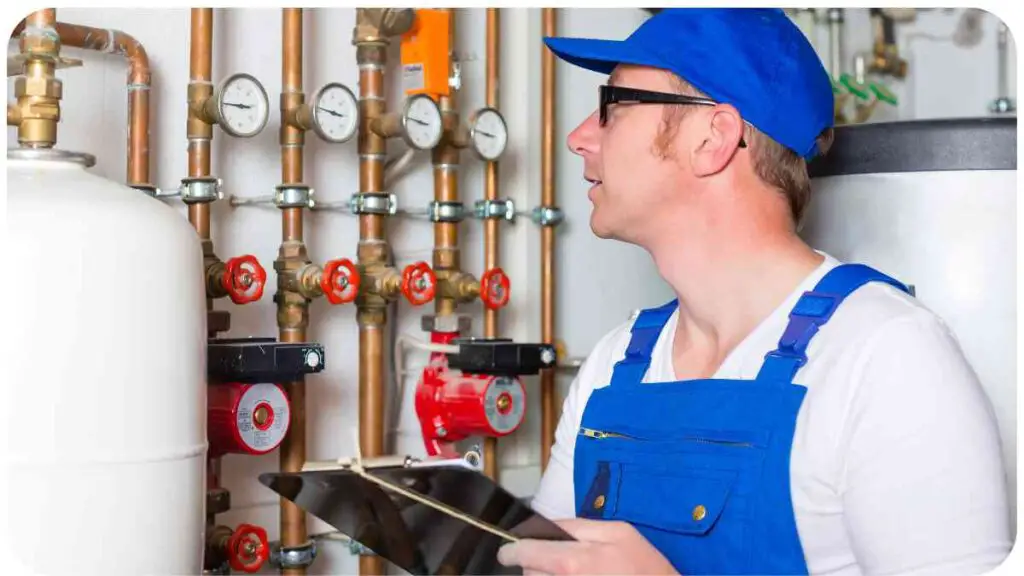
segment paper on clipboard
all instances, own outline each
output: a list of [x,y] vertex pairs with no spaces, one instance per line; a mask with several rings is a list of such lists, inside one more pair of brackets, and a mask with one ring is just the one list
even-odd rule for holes
[[529,507],[476,470],[456,465],[412,467],[393,465],[369,469],[347,468],[289,473],[268,473],[260,476],[261,483],[408,572],[419,574],[518,574],[521,569],[505,567],[497,563],[497,552],[501,545],[519,538],[566,540],[573,539],[551,521],[535,513]]

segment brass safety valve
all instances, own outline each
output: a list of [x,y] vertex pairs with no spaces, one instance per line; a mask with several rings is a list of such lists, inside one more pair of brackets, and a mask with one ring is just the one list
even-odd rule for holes
[[388,301],[404,296],[412,306],[419,306],[431,301],[434,297],[437,283],[437,278],[434,272],[426,262],[420,261],[405,267],[400,273],[394,268],[375,263],[364,267],[363,274],[366,280],[361,296],[365,302],[380,299]]
[[56,144],[57,126],[61,115],[62,81],[54,76],[57,69],[82,65],[80,60],[60,57],[61,42],[55,27],[52,10],[41,10],[30,15],[19,37],[19,53],[12,58],[23,63],[23,73],[16,77],[14,88],[16,103],[8,105],[8,125],[18,126],[18,144],[29,147],[50,148]]

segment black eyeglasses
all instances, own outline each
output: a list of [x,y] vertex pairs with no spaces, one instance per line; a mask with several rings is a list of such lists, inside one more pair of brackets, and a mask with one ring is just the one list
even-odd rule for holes
[[[605,125],[607,118],[607,108],[609,104],[621,103],[642,104],[670,104],[715,106],[720,103],[708,98],[667,93],[609,85],[600,85],[599,90],[599,119],[601,127]],[[738,146],[745,148],[746,144],[742,137]]]

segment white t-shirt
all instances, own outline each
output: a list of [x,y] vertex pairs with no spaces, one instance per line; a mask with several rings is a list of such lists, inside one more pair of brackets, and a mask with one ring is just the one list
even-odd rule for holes
[[[809,388],[797,418],[791,456],[791,489],[797,527],[811,574],[973,574],[987,571],[1003,562],[1011,547],[1006,482],[996,421],[988,398],[947,325],[918,301],[883,283],[871,282],[850,295],[808,345],[808,361],[793,380]],[[537,512],[554,519],[574,517],[573,456],[576,436],[591,390],[609,385],[614,363],[622,358],[630,337],[631,319],[604,336],[584,363],[565,398],[550,461],[531,505]],[[825,261],[728,356],[713,378],[754,379],[766,353],[776,348],[791,310],[802,293],[812,288],[838,261],[824,253]],[[675,381],[672,354],[678,309],[659,336],[645,381]]]

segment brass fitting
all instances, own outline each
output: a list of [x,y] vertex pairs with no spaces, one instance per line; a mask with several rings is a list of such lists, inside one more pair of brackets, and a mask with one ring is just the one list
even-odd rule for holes
[[472,301],[480,295],[481,285],[479,280],[469,273],[453,270],[435,270],[437,281],[437,298],[454,300],[460,303]]
[[304,102],[305,97],[304,93],[298,92],[281,93],[280,98],[280,109],[284,122],[282,126],[282,133],[286,133],[285,126],[294,128],[299,131],[294,142],[282,140],[282,143],[302,145],[304,142],[304,132],[313,128],[312,114],[308,104]]
[[887,74],[899,79],[905,78],[907,73],[907,62],[898,56],[898,50],[896,45],[884,44],[875,44],[873,57],[870,64],[869,68],[872,72],[880,74]]
[[[449,146],[459,149],[463,149],[469,146],[470,142],[469,129],[468,124],[461,121],[457,111],[450,109],[442,109],[442,118],[443,136],[438,148]],[[449,102],[449,99],[442,99],[443,104]]]
[[285,284],[290,289],[300,293],[304,297],[310,300],[323,295],[323,291],[320,284],[323,276],[323,270],[320,266],[313,264],[306,264],[292,273],[286,280]]
[[303,283],[300,271],[311,263],[308,257],[304,243],[296,241],[283,241],[280,246],[278,257],[274,263],[274,268],[277,273],[277,291],[274,297],[274,301],[277,305],[277,320],[281,332],[298,331],[305,331],[309,323],[308,309],[310,298],[300,291]]
[[191,82],[187,87],[188,101],[187,138],[213,139],[213,126],[217,121],[216,104],[213,97],[214,87],[211,83]]
[[411,28],[415,19],[415,11],[410,8],[358,8],[356,16],[357,21],[353,33],[353,44],[380,43],[387,43],[389,37],[403,34]]
[[222,278],[226,271],[226,264],[214,253],[212,240],[204,238],[201,242],[203,251],[204,273],[207,297],[212,299],[221,298],[228,294],[223,285]]
[[45,18],[41,26],[26,25],[19,37],[20,60],[24,62],[23,75],[16,77],[14,91],[17,102],[13,111],[9,104],[8,125],[18,125],[18,142],[23,146],[49,148],[56,144],[57,126],[60,119],[60,101],[62,97],[62,82],[54,76],[59,64],[69,64],[60,59],[60,38],[53,25],[56,23]]

